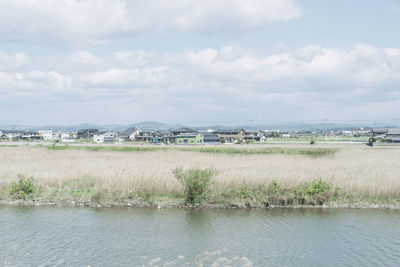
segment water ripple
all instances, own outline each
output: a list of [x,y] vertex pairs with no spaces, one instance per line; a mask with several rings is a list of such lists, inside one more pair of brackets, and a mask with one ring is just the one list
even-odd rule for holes
[[156,266],[333,266],[339,265],[374,266],[379,265],[396,266],[400,258],[400,240],[399,213],[391,211],[361,210],[280,209],[266,210],[240,210],[146,209],[102,209],[38,207],[33,208],[13,207],[0,207],[0,265],[9,266]]

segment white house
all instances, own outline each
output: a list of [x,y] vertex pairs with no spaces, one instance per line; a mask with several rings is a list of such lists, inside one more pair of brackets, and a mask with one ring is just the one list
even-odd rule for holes
[[68,132],[64,132],[64,131],[62,132],[58,132],[57,134],[59,139],[67,139],[71,138],[71,134]]
[[348,130],[345,130],[340,133],[344,136],[348,136],[349,137],[353,136],[353,132]]
[[120,142],[129,141],[135,140],[136,135],[138,135],[139,131],[139,130],[134,127],[130,127],[132,128],[129,128],[119,134],[119,140]]
[[116,135],[118,135],[114,132],[100,131],[96,133],[95,133],[93,137],[94,142],[97,143],[110,143],[115,142]]
[[37,132],[39,133],[39,136],[45,140],[55,140],[56,138],[55,132],[54,134],[53,131],[49,130],[42,130]]

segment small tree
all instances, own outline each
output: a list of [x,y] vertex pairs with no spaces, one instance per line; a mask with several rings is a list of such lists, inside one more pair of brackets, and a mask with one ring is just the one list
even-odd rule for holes
[[185,200],[186,203],[195,204],[200,204],[205,197],[205,190],[212,177],[217,173],[211,169],[199,169],[195,168],[184,170],[181,168],[176,168],[173,172],[174,175],[180,183],[184,186]]
[[11,184],[10,193],[15,197],[19,199],[24,199],[28,196],[34,193],[35,187],[35,181],[32,177],[30,178],[26,178],[21,173],[17,176],[19,177],[18,181],[12,182]]

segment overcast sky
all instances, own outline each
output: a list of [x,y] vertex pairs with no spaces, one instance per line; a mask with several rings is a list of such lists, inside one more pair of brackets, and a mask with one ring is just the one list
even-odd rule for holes
[[29,125],[52,124],[65,125],[88,122],[105,124],[114,123],[126,124],[148,120],[175,123],[250,121],[281,121],[286,122],[372,120],[400,120],[400,0],[206,0],[59,0],[0,0],[0,124],[24,124]]

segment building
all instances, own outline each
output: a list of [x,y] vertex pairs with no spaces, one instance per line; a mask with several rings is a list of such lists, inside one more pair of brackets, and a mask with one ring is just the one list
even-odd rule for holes
[[135,135],[138,131],[138,129],[134,127],[131,127],[127,129],[119,134],[119,140],[120,142],[129,141],[134,141],[135,139]]
[[193,133],[197,132],[196,130],[185,127],[181,127],[183,128],[176,129],[171,131],[172,135],[174,136],[178,136],[179,134],[186,133]]
[[97,129],[82,129],[77,132],[77,138],[80,139],[92,139],[95,133],[99,132],[99,130]]
[[203,141],[204,145],[217,145],[221,144],[221,139],[216,134],[208,132],[203,132],[201,133],[203,136]]
[[176,144],[179,145],[197,145],[204,144],[204,142],[203,135],[200,133],[182,133],[178,135],[177,135],[175,139]]
[[33,131],[15,130],[1,130],[2,134],[0,136],[2,136],[3,139],[14,140],[37,140],[41,139],[41,137],[38,132]]
[[101,131],[99,131],[95,133],[93,137],[93,141],[96,143],[111,143],[115,142],[115,139],[117,135],[115,132]]
[[157,143],[158,143],[159,138],[161,135],[158,131],[149,129],[145,129],[147,130],[137,130],[135,134],[135,140],[140,142]]
[[55,133],[52,132],[54,131],[48,130],[42,130],[37,132],[39,133],[39,134],[42,139],[47,140],[53,140],[57,139],[57,137]]
[[218,130],[214,132],[216,133],[221,140],[222,142],[226,143],[243,142],[245,139],[246,132],[242,129],[234,129],[232,130]]
[[372,129],[371,132],[372,137],[376,138],[377,137],[383,137],[388,131],[388,129],[384,129],[380,128],[382,129]]
[[387,129],[375,129],[371,130],[371,137],[369,142],[369,146],[370,145],[377,140],[383,141],[389,143],[400,143],[400,129],[398,128],[389,128]]
[[20,137],[21,140],[40,140],[41,138],[38,132],[30,131],[26,131],[25,133],[24,131]]
[[386,133],[385,138],[386,141],[390,143],[400,143],[400,129],[393,128],[389,128]]
[[341,135],[344,136],[350,137],[354,136],[353,132],[349,130],[343,130],[342,132],[341,130]]
[[2,133],[3,137],[9,140],[20,140],[22,135],[25,132],[21,130],[2,130]]
[[159,134],[159,142],[161,142],[165,144],[169,144],[174,143],[174,139],[175,140],[173,136],[170,131],[166,130],[160,130],[156,132],[160,133]]
[[264,133],[261,131],[245,131],[245,135],[244,140],[248,142],[259,142],[262,136],[264,136]]

